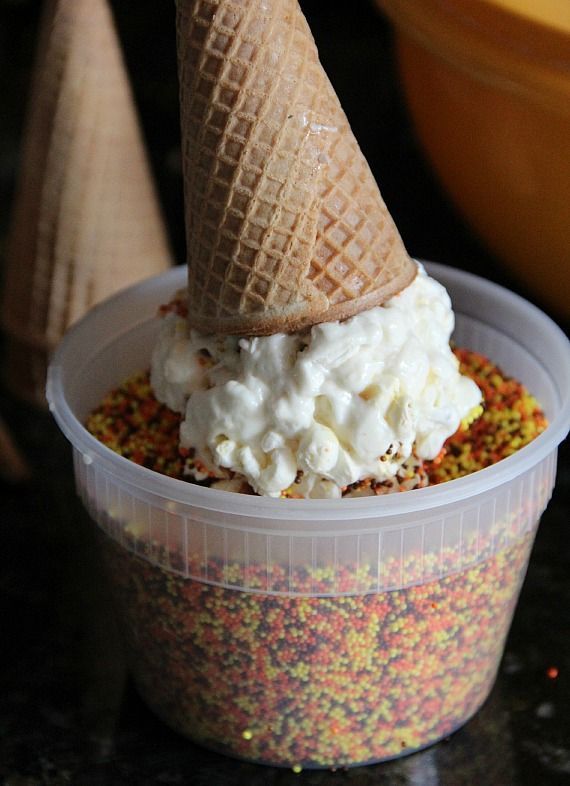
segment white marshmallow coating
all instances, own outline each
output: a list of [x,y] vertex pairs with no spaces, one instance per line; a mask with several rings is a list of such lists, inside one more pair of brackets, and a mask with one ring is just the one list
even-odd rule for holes
[[201,463],[218,476],[224,467],[244,476],[257,493],[275,497],[294,484],[294,493],[306,497],[340,497],[342,488],[366,477],[381,481],[392,477],[412,452],[424,459],[434,458],[465,417],[481,402],[481,393],[473,381],[461,374],[449,344],[455,321],[448,293],[420,267],[413,283],[383,305],[361,313],[345,321],[315,325],[309,333],[249,338],[218,338],[187,330],[186,321],[173,313],[165,316],[152,360],[151,380],[157,399],[185,415],[180,430],[181,446],[194,448]]

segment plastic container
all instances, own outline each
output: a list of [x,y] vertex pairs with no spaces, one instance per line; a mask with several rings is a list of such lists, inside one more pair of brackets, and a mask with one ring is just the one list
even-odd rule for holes
[[451,198],[478,234],[526,286],[564,319],[569,319],[570,264],[569,260],[570,222],[568,215],[570,200],[570,2],[557,0],[375,0],[395,24],[397,57],[407,104],[419,138],[430,161]]
[[144,700],[172,727],[211,749],[258,762],[291,767],[340,767],[379,761],[415,751],[455,731],[484,703],[493,683],[527,563],[537,524],[553,488],[557,449],[570,424],[570,349],[566,337],[544,314],[514,294],[476,277],[435,264],[427,269],[448,287],[457,313],[457,342],[485,353],[528,386],[541,401],[551,422],[546,431],[520,452],[479,473],[438,486],[385,497],[336,500],[274,500],[202,488],[156,474],[113,453],[93,438],[80,424],[107,391],[130,374],[147,366],[157,327],[156,310],[184,281],[185,271],[180,268],[130,289],[97,307],[67,334],[50,366],[47,395],[53,415],[73,445],[78,492],[103,534],[103,548],[124,621],[132,671]]

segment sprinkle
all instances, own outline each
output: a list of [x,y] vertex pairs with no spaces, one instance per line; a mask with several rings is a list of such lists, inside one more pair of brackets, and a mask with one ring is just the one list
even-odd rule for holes
[[[407,491],[466,475],[497,462],[524,446],[544,430],[547,424],[543,413],[535,400],[520,383],[506,376],[486,358],[479,354],[455,348],[462,372],[473,379],[482,391],[484,398],[483,406],[475,408],[434,460],[423,462],[413,455],[408,459],[394,478],[380,482],[370,478],[348,485],[343,491],[343,496],[365,496]],[[200,485],[209,485],[217,479],[194,455],[194,451],[177,446],[181,416],[158,402],[153,395],[148,372],[133,377],[107,395],[89,417],[85,426],[91,433],[111,449],[136,463],[163,474]],[[282,497],[295,498],[300,497],[295,487],[302,478],[299,472],[292,486],[282,492]],[[166,308],[172,310],[185,307],[182,301],[176,300]],[[390,446],[385,455],[393,453]]]
[[[145,656],[133,659],[138,688],[150,706],[179,732],[204,745],[238,757],[290,768],[298,775],[304,767],[344,767],[408,754],[448,735],[474,713],[487,696],[502,653],[502,633],[507,630],[533,541],[533,532],[517,535],[502,550],[496,551],[494,531],[465,538],[465,549],[473,546],[488,557],[458,572],[454,544],[444,544],[438,553],[412,551],[388,557],[384,566],[387,584],[398,585],[403,571],[411,583],[399,589],[358,594],[354,591],[356,570],[363,587],[376,580],[373,566],[298,565],[294,570],[276,560],[270,565],[252,558],[246,566],[230,554],[211,558],[204,567],[200,553],[191,553],[159,527],[151,543],[140,540],[144,527],[135,519],[125,534],[131,539],[132,551],[108,537],[102,540],[106,561],[127,620],[126,632],[137,636],[131,645]],[[346,493],[389,493],[414,488],[416,481],[438,483],[472,472],[502,459],[534,438],[546,425],[543,413],[528,392],[480,355],[457,350],[463,371],[476,380],[484,394],[483,413],[465,429],[461,426],[435,461],[422,463],[414,456],[399,477],[388,483],[369,480],[348,486]],[[153,470],[184,479],[199,466],[192,451],[177,450],[179,417],[153,399],[148,374],[139,374],[110,393],[88,419],[87,428],[111,449]],[[515,533],[529,516],[524,498],[521,509],[505,525]],[[189,579],[187,575],[207,575],[212,584]],[[558,677],[558,668],[551,666],[545,673],[551,679]],[[229,589],[238,582],[255,591]],[[310,595],[290,595],[291,586]],[[140,558],[151,548],[154,560]],[[328,595],[333,579],[338,595]],[[424,575],[443,576],[426,582]],[[278,595],[263,591],[270,585]]]
[[482,415],[484,410],[482,405],[480,404],[475,406],[461,422],[461,429],[465,431],[468,429],[470,425],[474,422]]
[[[136,631],[136,647],[146,655],[134,663],[139,688],[151,707],[178,731],[196,741],[237,756],[279,766],[340,767],[407,754],[451,733],[486,699],[502,651],[501,632],[506,631],[533,539],[530,532],[503,550],[469,568],[438,579],[395,590],[364,594],[304,597],[248,592],[202,583],[142,559],[108,537],[102,541],[107,564],[129,622],[126,630]],[[271,565],[275,577],[281,570],[283,586],[305,583],[317,593],[329,586],[333,569],[309,565],[290,576],[287,566]],[[208,561],[208,578],[228,584],[244,567],[221,558]],[[249,562],[247,582],[262,589],[267,581],[267,564]],[[407,557],[406,572],[429,568],[427,554]],[[180,545],[163,544],[170,565],[180,566]],[[350,586],[352,568],[345,567],[337,573],[338,587]],[[443,566],[454,559],[453,548],[440,553]],[[385,567],[399,573],[399,556]],[[251,722],[263,717],[263,725],[252,731]]]
[[535,398],[531,396],[521,383],[505,375],[491,361],[480,354],[463,349],[453,350],[460,361],[460,371],[475,380],[483,395],[482,414],[466,429],[461,426],[447,441],[444,447],[444,454],[424,463],[431,485],[470,474],[493,464],[510,455],[530,442],[546,428],[547,421]]

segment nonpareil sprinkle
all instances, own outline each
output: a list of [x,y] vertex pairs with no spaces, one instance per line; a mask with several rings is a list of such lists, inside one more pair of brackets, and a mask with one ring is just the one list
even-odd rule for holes
[[[423,462],[413,456],[405,463],[395,478],[381,483],[367,478],[343,489],[343,496],[375,495],[409,490],[467,475],[497,462],[525,446],[543,431],[547,424],[545,416],[536,400],[521,383],[507,376],[489,360],[480,354],[463,349],[455,349],[463,373],[472,378],[483,392],[483,410],[472,422],[462,425],[454,435],[447,440],[441,453],[435,460]],[[227,481],[214,481],[205,469],[200,473],[200,466],[190,451],[178,447],[178,435],[181,417],[156,400],[150,384],[148,371],[134,376],[108,394],[88,418],[86,428],[100,441],[119,454],[154,471],[183,480],[191,480],[188,470],[190,466],[197,472],[201,484],[226,487]],[[296,497],[294,484],[282,494],[287,497]],[[234,484],[235,490],[252,491]]]
[[[117,522],[129,546],[102,535],[103,551],[125,622],[132,672],[145,701],[175,729],[212,749],[246,759],[289,767],[296,773],[307,767],[344,767],[408,754],[449,735],[475,712],[487,696],[494,680],[534,536],[524,525],[534,515],[523,498],[520,508],[482,533],[456,532],[457,540],[437,538],[438,550],[427,542],[403,555],[400,539],[382,558],[382,577],[368,563],[353,565],[316,564],[311,558],[293,567],[276,559],[270,564],[250,550],[236,555],[223,547],[203,565],[184,539],[175,539],[163,520],[148,543],[137,532],[137,522]],[[525,388],[479,354],[456,349],[463,372],[473,378],[484,394],[483,411],[464,422],[433,461],[423,463],[413,456],[390,484],[366,480],[345,488],[345,496],[400,492],[470,474],[506,457],[535,438],[547,425],[541,409]],[[146,373],[138,374],[108,394],[86,423],[92,434],[118,453],[153,470],[186,480],[188,467],[199,468],[192,450],[178,450],[179,417],[155,400]],[[497,530],[509,535],[506,546],[496,547]],[[237,490],[247,490],[236,477],[223,481]],[[481,557],[463,564],[473,547]],[[555,680],[559,671],[551,665],[545,676]],[[203,484],[215,485],[204,467]],[[355,589],[356,578],[366,590]],[[150,522],[141,521],[141,533]]]

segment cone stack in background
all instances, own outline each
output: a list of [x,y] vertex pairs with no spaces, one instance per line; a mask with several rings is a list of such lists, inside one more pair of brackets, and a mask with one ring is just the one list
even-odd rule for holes
[[119,43],[107,0],[49,0],[45,7],[30,98],[18,183],[6,252],[2,323],[6,336],[5,373],[7,384],[18,396],[43,405],[48,356],[69,325],[99,301],[123,287],[168,268],[172,261]]
[[297,330],[318,322],[342,319],[381,303],[399,292],[413,280],[417,268],[408,256],[335,93],[321,65],[311,32],[296,0],[177,0],[177,26],[189,287],[189,324],[204,332],[259,335]]

